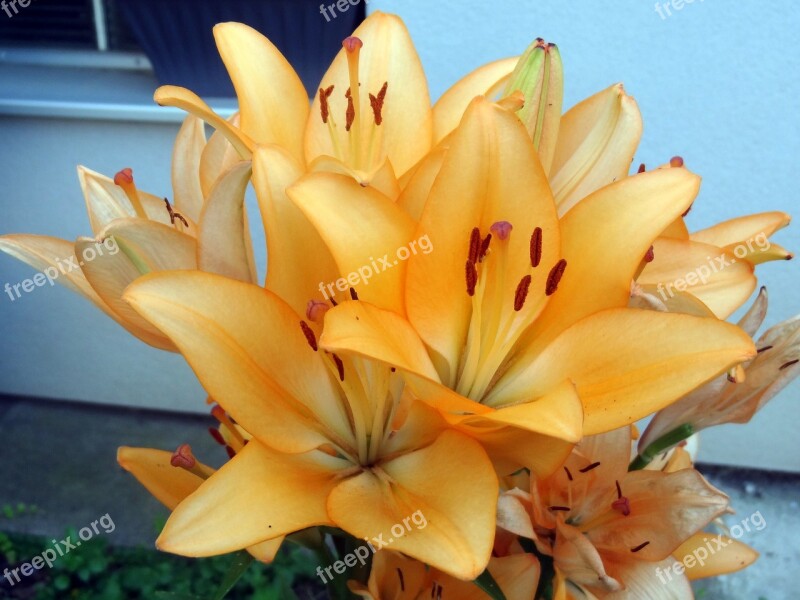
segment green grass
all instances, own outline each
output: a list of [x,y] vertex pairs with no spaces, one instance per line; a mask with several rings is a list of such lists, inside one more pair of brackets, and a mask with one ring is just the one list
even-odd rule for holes
[[[111,547],[101,538],[95,538],[56,560],[51,569],[45,567],[12,586],[0,575],[0,598],[15,598],[33,600],[152,600],[162,598],[166,600],[209,599],[225,577],[232,563],[232,556],[226,556],[201,559],[188,559],[141,548],[136,549]],[[284,544],[273,565],[252,564],[226,598],[262,600],[319,600],[325,597],[314,574],[316,562],[312,554],[292,544]],[[0,574],[8,567],[12,569],[42,553],[50,544],[48,539],[22,535],[0,533]],[[75,540],[75,532],[69,532]]]

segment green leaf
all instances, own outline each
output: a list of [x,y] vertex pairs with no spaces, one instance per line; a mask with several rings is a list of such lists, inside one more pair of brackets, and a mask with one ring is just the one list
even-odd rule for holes
[[229,569],[218,588],[213,597],[214,600],[222,600],[233,587],[251,564],[255,558],[246,551],[242,550],[234,554]]
[[477,586],[494,600],[506,600],[506,597],[487,569],[473,581]]

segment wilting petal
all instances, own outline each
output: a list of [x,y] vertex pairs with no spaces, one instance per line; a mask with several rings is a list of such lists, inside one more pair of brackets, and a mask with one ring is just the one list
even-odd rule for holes
[[588,435],[608,431],[633,422],[663,407],[727,369],[754,356],[755,349],[749,337],[737,327],[720,321],[689,316],[630,309],[612,309],[595,314],[577,323],[565,331],[529,364],[516,365],[499,380],[486,402],[496,406],[515,403],[544,393],[567,378],[574,382],[585,408],[584,434]]
[[630,514],[616,513],[617,517],[590,529],[587,534],[597,550],[613,552],[630,558],[631,550],[646,542],[650,543],[636,552],[638,560],[657,561],[668,557],[682,542],[728,510],[729,500],[727,496],[712,486],[695,469],[685,469],[671,473],[639,470],[629,473],[623,481],[623,492],[630,502]]
[[[678,547],[671,555],[677,560],[683,562],[688,580],[694,580],[732,573],[745,568],[758,559],[759,553],[749,546],[743,543],[725,536],[702,531],[693,535]],[[670,559],[670,565],[675,563]],[[698,560],[702,557],[702,563]]]
[[[427,153],[431,146],[433,126],[426,78],[420,61],[405,25],[397,16],[374,12],[352,34],[363,41],[360,57],[361,146],[368,149],[373,131],[374,118],[370,106],[369,94],[377,95],[384,83],[389,83],[382,112],[383,122],[373,134],[378,137],[373,144],[382,148],[379,159],[363,164],[358,164],[365,159],[346,160],[351,166],[369,171],[374,166],[378,166],[388,157],[399,177]],[[346,132],[344,126],[347,103],[345,96],[350,84],[346,52],[343,48],[337,55],[318,87],[326,89],[333,84],[335,90],[329,99],[330,113],[338,125],[333,134],[342,148],[348,148],[351,133]],[[338,156],[328,125],[321,118],[319,93],[317,93],[311,108],[305,139],[306,159],[309,163],[321,155]]]
[[439,99],[433,107],[433,121],[434,133],[433,144],[436,145],[457,127],[469,105],[476,96],[485,96],[491,100],[495,94],[501,92],[517,63],[519,57],[512,57],[488,63],[471,72],[448,89]]
[[[340,273],[347,278],[347,286],[357,290],[359,298],[385,308],[404,314],[403,284],[407,263],[397,259],[399,249],[407,246],[412,239],[415,223],[391,200],[376,190],[361,186],[350,177],[328,173],[317,173],[306,176],[286,192],[316,227],[335,259]],[[335,294],[330,286],[329,292]]]
[[691,240],[721,247],[753,240],[762,235],[765,240],[770,237],[777,231],[787,226],[792,219],[789,215],[780,211],[767,212],[744,216],[725,221],[708,228],[692,233]]
[[621,589],[620,583],[606,573],[602,558],[597,549],[578,528],[558,522],[553,557],[558,570],[562,572],[567,580],[576,584],[605,592],[609,592]]
[[255,147],[255,142],[241,130],[237,128],[213,111],[202,99],[193,92],[185,88],[169,85],[158,87],[154,95],[155,102],[162,106],[172,106],[184,110],[201,119],[217,130],[221,132],[234,147],[243,159],[249,159]]
[[694,595],[688,580],[684,575],[665,571],[675,563],[670,558],[659,562],[650,562],[643,560],[625,560],[620,557],[611,556],[606,559],[606,567],[609,573],[618,579],[624,585],[624,589],[608,594],[603,600],[640,600],[644,598],[651,600],[694,600]]
[[176,138],[172,158],[172,182],[175,207],[184,216],[190,218],[196,223],[199,219],[204,200],[200,178],[201,158],[206,145],[206,141],[203,121],[192,115],[188,115],[185,120]]
[[464,265],[467,261],[471,231],[477,226],[485,237],[496,222],[509,221],[514,229],[504,250],[507,267],[503,288],[494,292],[509,300],[503,304],[511,313],[516,288],[521,278],[530,272],[530,238],[535,228],[542,228],[542,263],[547,266],[533,271],[526,311],[536,312],[544,305],[547,271],[558,261],[559,235],[555,210],[547,181],[525,128],[516,116],[483,99],[474,100],[453,139],[418,226],[417,237],[428,234],[433,251],[429,254],[412,256],[409,261],[406,296],[409,319],[427,344],[444,359],[439,373],[447,384],[453,385],[458,372],[458,362],[466,342],[473,302],[466,290]]
[[244,206],[245,196],[252,172],[250,163],[240,162],[220,177],[204,206],[199,224],[197,257],[199,268],[204,271],[225,276],[242,281],[256,283],[255,265],[251,254],[250,237]]
[[310,299],[320,297],[319,286],[336,280],[339,275],[334,259],[318,232],[302,211],[288,197],[285,190],[303,174],[302,166],[284,149],[275,145],[259,147],[253,156],[253,183],[258,201],[267,239],[267,264],[266,287],[288,302],[298,314],[303,314]]
[[[490,556],[495,527],[495,508],[498,496],[496,476],[488,459],[479,445],[462,434],[447,430],[430,446],[380,464],[376,469],[343,481],[331,492],[327,510],[335,524],[359,538],[382,536],[385,542],[391,541],[392,549],[422,561],[444,572],[462,579],[474,579],[485,569]],[[453,469],[453,456],[471,467],[466,471]],[[401,536],[391,529],[404,522],[404,518],[408,524]],[[417,513],[426,523],[422,526],[408,523]],[[356,509],[369,506],[369,511]]]
[[533,356],[559,333],[576,321],[601,310],[626,306],[629,299],[631,282],[642,259],[655,239],[665,226],[691,205],[699,190],[700,178],[684,169],[666,169],[639,174],[603,188],[583,200],[561,219],[562,255],[567,262],[567,269],[554,296],[527,336],[529,347],[524,356]]
[[[199,488],[205,479],[187,470],[171,465],[172,453],[165,451],[146,448],[120,447],[117,453],[117,461],[124,469],[132,474],[154,497],[172,511],[179,503]],[[215,470],[198,462],[198,465],[210,476]]]
[[642,118],[635,100],[626,94],[621,84],[616,84],[586,99],[566,112],[561,119],[558,142],[552,167],[550,180],[560,216],[564,214],[584,197],[604,186],[626,177],[642,133]]
[[337,481],[337,472],[350,464],[321,452],[296,455],[287,455],[272,450],[252,439],[245,447],[174,510],[156,543],[160,550],[182,555],[200,557],[227,553],[312,526],[332,524],[325,508],[326,499]]
[[300,79],[286,59],[270,41],[256,30],[242,23],[219,23],[214,28],[214,35],[219,52],[233,83],[239,103],[241,114],[241,128],[248,137],[258,144],[277,144],[285,148],[299,161],[303,162],[303,134],[308,116],[308,95]]
[[[167,274],[154,274],[139,281],[127,291],[125,299],[170,337],[180,349],[210,395],[245,429],[264,443],[285,452],[304,452],[329,442],[329,435],[342,444],[349,445],[349,425],[321,356],[311,350],[299,326],[300,318],[279,298],[260,287],[201,272],[175,272]],[[233,302],[237,310],[230,310]]]
[[676,291],[687,291],[702,301],[721,319],[727,318],[749,298],[757,284],[751,264],[747,261],[737,259],[734,255],[718,247],[699,242],[675,240],[660,238],[654,242],[654,260],[646,266],[636,281],[643,285],[656,285],[660,294],[671,295]]

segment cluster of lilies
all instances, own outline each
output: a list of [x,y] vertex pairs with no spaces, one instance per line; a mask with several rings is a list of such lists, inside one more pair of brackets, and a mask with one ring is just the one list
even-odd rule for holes
[[[286,540],[365,539],[388,531],[405,516],[421,511],[428,522],[374,555],[370,569],[343,575],[330,594],[371,599],[693,598],[689,581],[743,568],[758,556],[745,544],[728,538],[725,550],[665,583],[655,575],[703,538],[729,507],[729,499],[694,469],[685,441],[706,426],[747,420],[799,373],[800,319],[780,323],[753,341],[768,309],[763,288],[738,324],[725,321],[756,291],[755,265],[792,256],[776,243],[753,248],[708,280],[665,298],[656,288],[761,234],[769,236],[790,222],[783,212],[746,215],[691,233],[684,220],[699,191],[700,179],[676,157],[655,168],[629,172],[643,130],[639,108],[621,85],[614,85],[562,112],[563,70],[557,47],[537,39],[521,56],[488,64],[466,75],[431,106],[425,75],[407,30],[397,16],[375,12],[343,44],[311,103],[299,77],[272,43],[245,24],[221,23],[213,32],[239,99],[239,113],[226,121],[190,90],[166,85],[155,93],[156,102],[189,112],[173,147],[172,201],[138,190],[130,168],[108,177],[84,168],[78,169],[93,235],[72,242],[36,235],[0,236],[0,248],[40,270],[112,236],[122,251],[93,260],[59,278],[148,345],[183,354],[207,392],[219,427],[211,429],[229,459],[218,470],[202,463],[184,443],[176,451],[121,447],[118,462],[173,512],[156,543],[161,550],[197,558],[245,549],[268,563]],[[318,282],[333,281],[425,235],[433,247],[337,297],[322,297]],[[268,243],[266,280],[257,276],[244,197],[253,185]],[[655,414],[641,436],[635,422]]]

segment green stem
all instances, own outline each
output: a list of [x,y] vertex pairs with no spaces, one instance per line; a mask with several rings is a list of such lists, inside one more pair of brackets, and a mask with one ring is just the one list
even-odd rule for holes
[[655,457],[668,450],[682,441],[690,437],[694,432],[694,428],[691,424],[687,423],[680,426],[659,438],[642,451],[630,464],[628,470],[631,471],[640,470],[650,464]]

